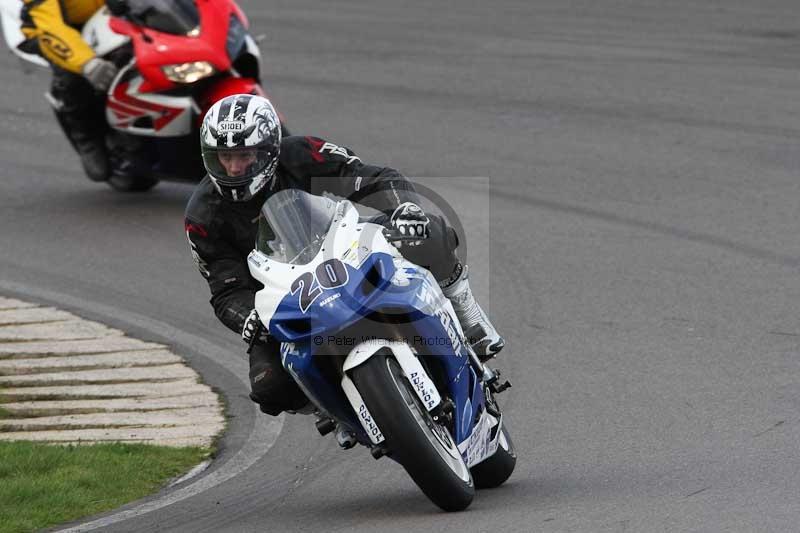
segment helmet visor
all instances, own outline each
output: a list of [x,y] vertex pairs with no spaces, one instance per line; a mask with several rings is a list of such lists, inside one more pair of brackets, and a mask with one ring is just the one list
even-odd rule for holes
[[275,163],[277,154],[273,151],[262,147],[245,147],[234,149],[220,149],[207,147],[203,151],[204,164],[208,172],[216,179],[219,184],[229,186],[239,186],[247,183],[252,179],[267,170],[274,172]]

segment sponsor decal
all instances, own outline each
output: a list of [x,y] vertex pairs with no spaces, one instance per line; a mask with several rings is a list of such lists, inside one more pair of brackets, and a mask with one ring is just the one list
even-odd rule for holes
[[491,441],[491,430],[496,425],[494,417],[492,417],[484,411],[479,420],[473,428],[472,432],[467,440],[459,446],[461,452],[467,466],[471,467],[495,453],[497,446],[498,440]]
[[313,137],[305,137],[311,148],[311,157],[317,162],[324,162],[325,158],[323,154],[330,154],[335,156],[339,156],[345,159],[347,164],[350,164],[356,161],[361,161],[359,157],[352,155],[344,148],[335,144]]
[[360,158],[354,155],[350,155],[345,148],[339,146],[325,141],[319,150],[320,153],[329,153],[333,155],[337,155],[342,157],[346,159],[348,165],[356,161],[361,161]]
[[245,127],[244,122],[240,121],[223,121],[218,124],[217,129],[220,133],[230,133],[228,132],[237,133],[243,131]]
[[365,405],[362,403],[359,408],[359,416],[363,421],[366,425],[370,434],[374,437],[376,441],[380,442],[383,438],[382,434],[376,423],[375,423]]
[[461,262],[459,262],[454,269],[453,273],[449,277],[444,280],[442,280],[439,284],[441,288],[445,288],[451,285],[457,281],[461,276],[464,268]]
[[460,353],[462,348],[460,339],[452,318],[450,314],[442,307],[437,310],[436,314],[447,333],[455,352]]
[[428,410],[432,409],[436,404],[432,389],[426,389],[425,385],[429,381],[425,377],[416,372],[412,372],[409,378],[414,387],[421,393],[424,401]]
[[60,59],[65,61],[73,56],[73,52],[69,45],[62,39],[48,32],[46,32],[39,36],[39,43],[47,50]]
[[336,293],[322,300],[320,303],[321,307],[331,303],[341,297],[341,293]]
[[349,279],[349,275],[343,262],[337,258],[329,259],[318,265],[314,272],[306,272],[292,282],[291,291],[292,295],[298,294],[300,308],[302,313],[305,313],[313,302],[320,296],[325,289],[331,289],[346,285]]
[[420,299],[433,310],[433,314],[438,318],[446,331],[453,349],[456,353],[460,353],[462,348],[462,343],[459,335],[451,316],[447,311],[443,301],[435,294],[432,288],[426,280],[419,294]]

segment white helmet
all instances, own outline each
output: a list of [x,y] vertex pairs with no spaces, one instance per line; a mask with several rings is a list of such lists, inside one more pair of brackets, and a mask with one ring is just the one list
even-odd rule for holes
[[271,183],[275,178],[281,140],[281,127],[279,118],[271,103],[264,97],[247,94],[238,94],[225,97],[214,104],[205,115],[200,131],[202,158],[211,180],[221,195],[230,201],[247,201]]

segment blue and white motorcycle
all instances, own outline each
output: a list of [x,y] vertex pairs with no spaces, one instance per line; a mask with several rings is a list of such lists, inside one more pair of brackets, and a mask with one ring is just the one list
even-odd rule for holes
[[476,488],[496,487],[506,481],[515,468],[516,454],[494,395],[511,385],[499,382],[499,372],[483,365],[467,342],[451,304],[428,271],[405,260],[391,243],[405,238],[377,224],[364,221],[352,203],[312,195],[298,190],[285,190],[272,195],[262,208],[257,246],[248,258],[251,275],[265,286],[256,295],[255,307],[271,335],[281,342],[282,364],[313,403],[318,418],[317,429],[324,435],[339,427],[347,430],[378,459],[385,455],[399,462],[427,496],[444,511],[464,510],[472,501]]

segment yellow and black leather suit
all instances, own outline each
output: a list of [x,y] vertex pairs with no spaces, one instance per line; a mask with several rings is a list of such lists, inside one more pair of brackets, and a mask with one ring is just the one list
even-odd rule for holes
[[103,181],[109,177],[110,165],[105,144],[105,136],[108,129],[103,102],[105,98],[104,91],[97,90],[85,76],[85,65],[95,59],[95,53],[79,32],[82,26],[105,4],[105,0],[23,0],[23,6],[20,14],[22,31],[27,39],[17,47],[26,53],[38,53],[51,63],[52,77],[48,99],[64,132],[79,155],[87,176],[94,181]]
[[84,65],[95,56],[93,50],[82,38],[79,28],[98,10],[105,4],[105,0],[23,0],[24,5],[21,13],[22,31],[28,39],[38,41],[39,53],[56,66],[67,71],[80,74]]

